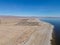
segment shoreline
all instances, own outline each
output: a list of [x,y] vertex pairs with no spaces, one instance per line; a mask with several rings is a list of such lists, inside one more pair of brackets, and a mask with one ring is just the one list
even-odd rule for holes
[[55,31],[53,29],[52,38],[51,43],[52,45],[56,45],[56,40]]
[[50,38],[51,45],[56,45],[55,33],[54,30],[54,25],[50,24],[52,23],[46,22],[41,20],[40,22],[46,23],[46,24],[51,26],[52,27],[51,36],[50,35],[51,39]]

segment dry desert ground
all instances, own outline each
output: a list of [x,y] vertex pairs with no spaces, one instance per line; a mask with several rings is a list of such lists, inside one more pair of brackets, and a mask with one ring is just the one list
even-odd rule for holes
[[50,40],[52,39],[52,35],[53,27],[51,24],[38,20],[40,19],[32,18],[14,18],[8,17],[10,18],[4,17],[0,17],[0,45],[51,45],[51,41]]

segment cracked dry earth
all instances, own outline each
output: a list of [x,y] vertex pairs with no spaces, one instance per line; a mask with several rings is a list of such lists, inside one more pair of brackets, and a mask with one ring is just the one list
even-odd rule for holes
[[[26,24],[22,24],[22,22],[24,22],[24,21],[19,21],[23,19],[19,19],[17,22],[16,20],[11,21],[11,20],[5,19],[4,20],[2,19],[1,20],[3,20],[3,21],[1,21],[1,24],[0,24],[0,45],[51,45],[51,42],[50,41],[52,39],[52,31],[53,31],[53,26],[50,24],[38,20],[38,19],[37,20],[36,19],[28,19],[28,21],[25,20],[25,22]],[[32,22],[37,22],[37,23],[34,23],[32,24]],[[21,22],[21,25],[20,22]],[[9,21],[10,21],[10,22]],[[27,23],[26,22],[27,22]],[[30,22],[30,23],[29,23]],[[17,25],[16,25],[17,24]],[[34,24],[34,25],[33,25]]]

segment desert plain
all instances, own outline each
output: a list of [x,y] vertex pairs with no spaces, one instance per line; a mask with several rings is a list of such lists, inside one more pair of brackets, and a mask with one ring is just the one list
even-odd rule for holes
[[23,18],[9,17],[0,17],[0,45],[51,45],[51,41],[49,40],[53,40],[52,39],[53,25],[52,25],[49,23],[42,21],[38,20],[40,19],[34,18],[25,18],[21,17]]

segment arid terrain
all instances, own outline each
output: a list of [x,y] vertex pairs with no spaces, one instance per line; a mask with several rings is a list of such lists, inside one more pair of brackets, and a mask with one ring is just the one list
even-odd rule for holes
[[51,41],[49,40],[53,40],[52,39],[53,25],[50,24],[39,20],[40,19],[32,18],[23,18],[9,17],[0,17],[0,45],[51,45]]

